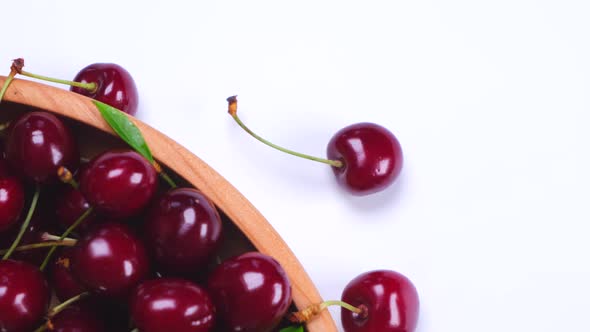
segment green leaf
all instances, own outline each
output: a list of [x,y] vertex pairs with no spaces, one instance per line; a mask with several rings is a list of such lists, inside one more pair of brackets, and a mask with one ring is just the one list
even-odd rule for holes
[[282,329],[278,332],[304,332],[304,330],[303,326],[299,325],[300,326],[290,326]]
[[96,100],[92,101],[98,109],[105,120],[116,133],[128,144],[136,151],[152,163],[155,161],[150,150],[142,134],[137,126],[121,111],[111,106]]

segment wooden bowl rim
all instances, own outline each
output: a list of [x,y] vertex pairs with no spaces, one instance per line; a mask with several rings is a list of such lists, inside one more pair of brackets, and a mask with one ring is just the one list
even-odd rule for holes
[[[130,120],[138,126],[157,160],[171,169],[209,197],[214,204],[225,213],[248,238],[259,251],[274,257],[282,266],[291,280],[293,299],[298,309],[323,301],[317,289],[299,261],[281,237],[261,214],[236,188],[198,157],[170,138],[134,117],[129,116]],[[4,100],[45,110],[86,124],[115,136],[115,134],[101,116],[91,99],[67,90],[28,80],[15,79],[7,89]],[[309,332],[337,332],[336,326],[328,310],[324,310],[321,315],[306,325]],[[0,75],[0,87],[4,84],[6,77]]]

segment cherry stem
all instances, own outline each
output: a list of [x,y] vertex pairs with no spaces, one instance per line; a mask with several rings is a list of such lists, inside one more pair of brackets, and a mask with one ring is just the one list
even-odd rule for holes
[[363,312],[363,309],[359,308],[356,307],[343,301],[341,301],[335,300],[337,301],[331,300],[333,301],[326,301],[321,304],[322,308],[323,309],[324,309],[330,306],[339,306],[348,310],[355,313],[359,314]]
[[88,292],[84,292],[71,298],[57,305],[49,310],[46,316],[46,323],[34,331],[36,332],[40,332],[44,331],[48,329],[53,330],[51,323],[51,319],[53,318],[62,311],[66,309],[70,305],[82,299],[91,294]]
[[6,78],[1,90],[0,91],[0,103],[1,103],[6,92],[10,84],[14,79],[14,78],[17,73],[16,69],[15,69],[11,67],[11,69],[10,73]]
[[169,186],[174,189],[177,188],[177,185],[172,179],[162,168],[155,160],[153,163],[153,165],[156,170],[156,171],[163,180],[168,183]]
[[[33,249],[50,247],[63,246],[74,246],[76,242],[73,242],[66,240],[62,241],[50,241],[38,243],[24,245],[16,247],[14,251],[18,252],[19,251],[25,251]],[[9,249],[2,249],[4,250],[0,250],[0,254],[4,254],[9,251],[7,250]]]
[[166,181],[170,187],[175,188],[177,188],[177,186],[175,182],[170,178],[168,174],[163,171],[159,173],[160,177]]
[[61,241],[66,242],[73,246],[77,243],[77,240],[72,238],[67,238],[67,237],[62,240],[60,240],[60,236],[58,236],[51,234],[47,232],[44,232],[41,236],[41,240],[44,241],[54,241],[52,242]]
[[13,242],[11,246],[3,256],[2,260],[5,260],[9,258],[15,250],[19,244],[23,236],[27,229],[32,218],[34,212],[36,208],[39,197],[40,191],[40,186],[41,185],[37,184],[33,198],[26,217],[21,227],[17,236]]
[[325,301],[321,303],[317,304],[313,304],[302,310],[288,314],[287,319],[294,323],[304,323],[308,322],[320,314],[324,310],[330,306],[339,306],[350,311],[360,315],[367,316],[367,310],[366,306],[362,305],[356,307],[350,304],[343,301],[335,300],[330,301]]
[[[79,226],[93,211],[93,207],[89,207],[83,214],[60,236],[59,241],[63,240]],[[53,254],[57,249],[57,247],[52,247],[48,253],[47,254],[44,261],[43,262],[40,267],[41,272],[45,269],[49,262]]]
[[259,141],[273,148],[286,153],[292,155],[306,159],[327,164],[336,167],[344,167],[343,162],[339,160],[334,160],[317,157],[301,153],[288,149],[284,148],[273,143],[267,140],[256,134],[247,127],[240,119],[237,114],[237,99],[235,95],[231,97],[227,98],[228,104],[228,112],[233,118],[240,127],[253,137]]
[[95,92],[97,88],[97,84],[94,82],[86,83],[60,79],[39,75],[29,72],[22,70],[20,70],[19,74],[32,78],[51,82],[56,83],[68,85],[85,89],[91,92]]
[[70,185],[71,186],[75,189],[79,189],[79,185],[78,182],[74,179],[73,175],[70,170],[65,167],[61,166],[57,169],[57,174],[60,180],[65,183]]

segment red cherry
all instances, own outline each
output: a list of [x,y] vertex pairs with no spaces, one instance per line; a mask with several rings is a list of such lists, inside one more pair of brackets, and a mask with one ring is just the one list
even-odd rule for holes
[[304,154],[281,147],[266,140],[252,132],[239,118],[237,114],[237,96],[228,97],[228,112],[245,131],[261,142],[283,152],[303,158],[331,165],[339,183],[351,193],[360,196],[375,193],[383,190],[393,183],[401,171],[403,160],[401,147],[395,136],[384,127],[371,123],[359,123],[343,128],[333,136],[327,147],[327,159]]
[[147,277],[149,270],[149,264],[146,252],[142,243],[125,225],[114,223],[106,223],[96,226],[80,239],[74,248],[72,259],[72,270],[80,282],[90,290],[103,295],[113,297],[125,297],[131,290],[135,286]]
[[80,179],[80,191],[91,205],[109,217],[120,218],[130,217],[139,213],[145,208],[153,196],[157,188],[157,173],[153,166],[137,152],[131,151],[107,151],[94,158],[82,172]]
[[207,197],[197,190],[190,188],[178,188],[170,191],[157,200],[149,212],[143,228],[147,246],[158,265],[169,274],[185,276],[193,276],[204,267],[220,243],[222,227],[221,219],[216,209]]
[[208,289],[218,312],[218,320],[223,326],[223,331],[250,332],[270,331],[279,324],[291,303],[291,287],[287,275],[277,261],[270,257],[258,252],[250,252],[225,261],[218,266],[209,277],[208,284]]
[[403,162],[403,158],[401,146],[395,136],[384,127],[371,123],[357,123],[344,128],[337,132],[330,141],[327,148],[327,157],[332,160],[342,160],[344,167],[332,167],[338,181],[343,186],[351,193],[355,195],[366,195],[380,191],[392,184],[401,172]]
[[215,318],[215,310],[208,294],[201,288],[195,284],[186,280],[165,278],[145,282],[138,286],[131,296],[130,304],[132,320],[141,332],[166,332],[170,331],[181,332],[207,332],[212,330]]
[[43,275],[38,268],[27,263],[11,260],[4,260],[0,262],[0,331],[11,332],[20,332],[33,330],[41,321],[48,308],[49,302],[49,289]]
[[133,116],[137,112],[138,102],[138,91],[134,81],[129,72],[119,65],[111,63],[95,63],[86,67],[79,72],[73,80],[77,82],[88,83],[96,83],[96,88],[93,92],[86,89],[72,86],[69,90],[100,101],[116,108]]
[[29,180],[40,183],[58,182],[57,171],[60,165],[74,170],[79,161],[78,149],[75,140],[67,127],[55,116],[46,112],[28,112],[19,117],[10,127],[6,143],[7,149],[7,159],[15,171]]
[[348,310],[341,310],[341,319],[345,332],[365,332],[369,331],[390,332],[411,332],[415,331],[418,319],[419,309],[419,299],[416,289],[409,279],[397,272],[385,270],[366,272],[357,277],[346,286],[342,295],[342,301],[364,310],[361,314],[354,313]]
[[0,232],[9,229],[18,220],[24,206],[25,196],[23,184],[15,177],[8,177],[0,176]]

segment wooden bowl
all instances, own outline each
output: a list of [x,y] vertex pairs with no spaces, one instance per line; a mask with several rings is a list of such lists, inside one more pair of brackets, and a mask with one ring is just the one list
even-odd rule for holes
[[[298,260],[276,231],[254,206],[227,181],[203,161],[182,146],[163,134],[137,119],[130,117],[142,132],[156,159],[163,165],[189,184],[197,188],[210,198],[225,218],[230,220],[258,251],[274,257],[282,266],[290,278],[294,303],[300,309],[322,301],[318,291]],[[104,139],[105,133],[115,135],[89,98],[61,89],[31,81],[15,79],[10,85],[0,106],[0,119],[7,120],[11,115],[8,109],[24,110],[34,108],[54,113],[73,120],[75,134],[84,136],[83,142],[91,142],[80,147],[83,153],[92,154],[91,150],[102,140],[102,145],[122,144],[118,139],[112,138]],[[307,325],[308,332],[337,332],[336,327],[328,311],[324,310],[322,314]],[[0,75],[0,87],[4,84],[6,77]],[[97,128],[95,132],[82,124]]]

